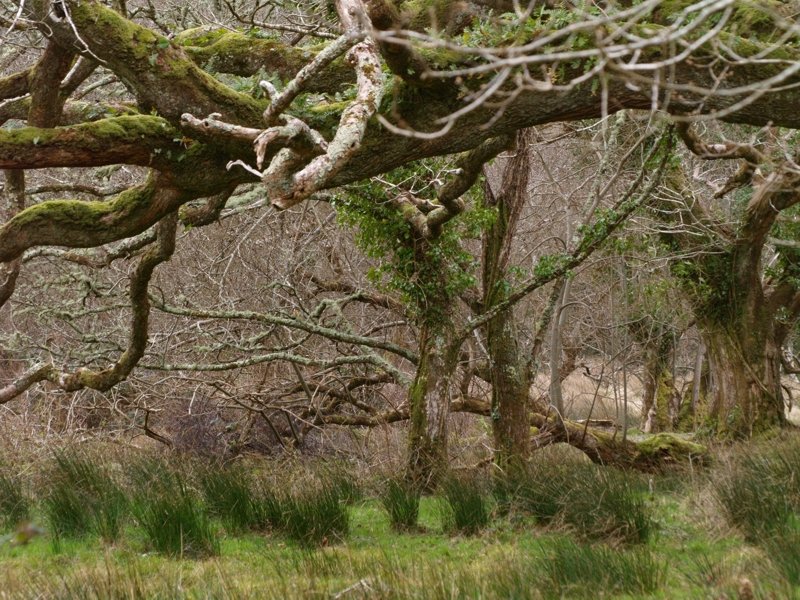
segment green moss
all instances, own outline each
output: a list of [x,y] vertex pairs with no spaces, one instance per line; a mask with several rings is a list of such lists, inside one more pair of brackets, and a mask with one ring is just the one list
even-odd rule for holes
[[654,459],[669,457],[674,460],[678,460],[682,458],[697,460],[698,459],[702,460],[708,456],[708,449],[703,445],[688,440],[673,434],[667,433],[660,433],[649,437],[637,443],[637,451],[641,456]]
[[159,39],[152,31],[123,18],[118,13],[98,3],[79,2],[74,4],[71,8],[71,16],[79,30],[88,30],[94,32],[101,32],[104,38],[112,40],[122,40],[127,42],[124,47],[119,47],[119,51],[127,53],[138,60],[148,60]]
[[186,30],[179,33],[173,38],[173,42],[180,46],[194,46],[201,47],[208,46],[218,41],[230,33],[229,30],[222,28],[210,28],[205,26],[203,27],[198,27]]

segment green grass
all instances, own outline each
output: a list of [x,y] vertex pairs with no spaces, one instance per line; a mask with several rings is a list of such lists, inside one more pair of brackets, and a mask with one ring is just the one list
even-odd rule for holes
[[[419,498],[417,526],[398,533],[380,495],[347,503],[355,497],[326,468],[288,469],[284,463],[271,472],[265,462],[251,461],[212,475],[180,459],[122,461],[112,477],[132,500],[133,518],[126,518],[115,543],[109,546],[92,530],[81,536],[60,536],[56,547],[48,523],[46,535],[20,547],[0,538],[0,588],[7,598],[306,598],[310,597],[451,599],[456,598],[736,598],[743,581],[750,581],[756,598],[792,597],[800,584],[799,540],[793,516],[782,531],[752,544],[717,516],[704,477],[654,476],[653,495],[642,493],[641,477],[588,465],[562,464],[563,470],[545,470],[505,482],[505,497],[495,486],[498,510],[492,510],[487,487],[462,479],[444,485],[437,496]],[[619,532],[619,523],[637,523],[617,513],[633,497],[634,514],[641,508],[658,536],[649,535],[635,543]],[[29,517],[36,524],[47,514],[44,494],[52,485],[52,464],[22,486],[33,491]],[[452,536],[454,529],[442,530],[441,509],[447,492],[464,509],[467,536]],[[564,503],[569,499],[600,523],[600,515],[611,514],[613,527],[579,521]],[[559,494],[533,496],[532,481],[547,483],[546,472],[562,488]],[[231,524],[230,512],[238,516],[246,488],[250,506],[241,527]],[[540,507],[555,495],[555,509],[534,513],[530,506]],[[590,490],[592,501],[581,505],[575,490]],[[606,533],[590,539],[586,528]],[[81,469],[61,468],[66,472],[85,472]],[[602,494],[626,499],[607,500]]]
[[288,537],[304,546],[312,546],[333,543],[343,540],[349,530],[350,518],[346,503],[347,499],[342,490],[335,482],[324,481],[318,484],[286,496],[281,501],[283,530]]
[[590,540],[611,538],[627,543],[642,543],[647,541],[654,532],[655,526],[647,506],[647,488],[640,475],[573,461],[559,462],[548,460],[533,463],[526,471],[516,470],[509,476],[498,479],[495,483],[495,491],[501,511],[512,516],[530,515],[543,525],[565,525],[577,535]]
[[248,473],[241,467],[212,464],[200,470],[198,477],[203,497],[210,514],[220,519],[230,533],[240,533],[256,526],[260,521],[254,484]]
[[130,511],[126,495],[120,485],[101,464],[98,458],[76,451],[64,451],[56,453],[48,474],[48,483],[45,491],[43,507],[47,524],[56,538],[79,536],[89,534],[96,534],[108,542],[114,542],[119,536]]
[[470,535],[474,535],[489,525],[491,513],[491,499],[485,483],[479,476],[455,476],[451,475],[444,480],[441,486],[443,530]]
[[154,460],[137,465],[132,474],[133,490],[132,510],[138,523],[145,535],[151,548],[157,552],[174,556],[200,557],[219,554],[219,542],[215,528],[199,495],[191,486],[188,476],[179,468],[173,468],[162,461]]
[[714,482],[715,494],[730,524],[739,528],[750,541],[757,541],[785,528],[790,520],[800,509],[800,444],[792,438],[787,442],[745,449],[735,456],[729,468],[721,470]]
[[0,474],[0,531],[10,530],[29,519],[31,511],[31,501],[25,492],[23,478],[13,475]]
[[400,531],[409,531],[416,528],[419,516],[420,492],[403,478],[397,477],[386,480],[381,490],[381,501],[394,529]]

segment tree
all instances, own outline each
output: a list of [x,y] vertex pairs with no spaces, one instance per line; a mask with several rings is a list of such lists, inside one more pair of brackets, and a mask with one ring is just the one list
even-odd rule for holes
[[800,313],[800,295],[797,284],[798,259],[795,226],[791,220],[792,209],[799,202],[797,168],[790,150],[768,134],[757,144],[743,144],[725,140],[712,144],[706,142],[686,123],[679,128],[689,150],[704,160],[739,159],[741,168],[722,186],[718,186],[713,196],[718,199],[735,190],[733,205],[728,215],[713,207],[707,191],[701,191],[678,165],[670,175],[659,206],[659,216],[669,225],[661,235],[684,258],[673,260],[671,268],[687,293],[708,353],[712,384],[708,401],[707,426],[724,437],[747,436],[785,423],[785,411],[781,378],[781,349]]
[[[710,118],[734,122],[797,128],[795,23],[768,3],[701,2],[588,5],[554,4],[525,11],[508,2],[442,3],[337,0],[328,22],[285,19],[264,23],[267,4],[226,16],[237,29],[197,27],[189,13],[165,16],[157,11],[129,11],[124,2],[41,1],[1,5],[6,38],[22,41],[23,56],[2,49],[7,74],[0,81],[0,168],[5,169],[5,193],[11,200],[6,222],[0,229],[0,258],[7,273],[0,298],[11,298],[21,265],[43,253],[92,264],[92,251],[49,250],[53,246],[71,249],[109,248],[111,254],[138,256],[127,295],[131,310],[127,343],[104,365],[91,360],[46,361],[14,375],[0,391],[0,402],[10,401],[41,381],[64,391],[108,390],[130,376],[146,350],[152,302],[148,290],[155,269],[173,255],[178,224],[198,228],[214,222],[241,186],[258,184],[272,206],[284,211],[324,191],[362,181],[429,157],[459,154],[461,165],[426,203],[402,194],[391,199],[413,230],[417,263],[466,206],[460,201],[484,163],[501,151],[517,131],[536,124],[601,117],[622,109],[659,110],[679,120]],[[461,342],[476,328],[497,323],[503,312],[538,287],[567,274],[648,197],[667,156],[652,135],[653,152],[641,177],[599,227],[591,227],[569,253],[548,257],[526,281],[500,298],[489,298],[493,307],[453,331],[447,296],[420,315],[420,351],[409,406],[448,407],[430,399],[446,397]],[[78,182],[45,201],[30,204],[25,193],[25,170],[78,169],[116,165],[142,167],[142,177],[103,200],[87,200]],[[105,81],[119,85],[119,100],[97,93],[91,103],[84,100]],[[431,409],[420,426],[432,432],[443,425]],[[347,337],[348,344],[377,347],[362,337]],[[289,33],[291,40],[266,34],[271,30]],[[393,347],[390,351],[413,358],[415,354]],[[296,320],[291,325],[317,327]]]

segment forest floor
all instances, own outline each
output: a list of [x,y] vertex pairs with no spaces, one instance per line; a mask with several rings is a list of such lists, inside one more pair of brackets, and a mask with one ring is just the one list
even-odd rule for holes
[[[62,453],[45,464],[26,464],[14,480],[6,463],[0,483],[0,517],[5,509],[8,535],[0,544],[0,598],[513,598],[800,598],[800,549],[798,528],[800,441],[795,435],[748,448],[721,450],[710,469],[685,468],[662,474],[623,473],[550,453],[523,481],[507,487],[485,473],[469,474],[465,488],[443,486],[444,493],[420,498],[418,524],[405,532],[393,529],[385,505],[385,482],[360,475],[336,501],[347,520],[307,540],[282,525],[251,531],[233,525],[212,485],[197,470],[177,487],[208,517],[208,531],[214,542],[201,552],[192,552],[189,532],[181,531],[181,548],[156,551],[159,531],[146,528],[143,509],[119,509],[112,534],[85,521],[83,529],[73,527],[93,498],[114,496],[100,490],[80,497],[99,480],[86,473],[86,463]],[[281,483],[271,471],[265,479],[286,498],[308,486],[308,468]],[[25,525],[16,534],[10,525],[11,497],[25,503]],[[121,506],[134,505],[160,483],[133,489],[127,481]],[[99,468],[117,478],[130,467],[95,454]],[[64,473],[68,471],[83,489],[67,491]],[[152,461],[146,465],[150,473],[168,463]],[[25,544],[25,526],[38,534]],[[458,504],[474,490],[470,507]],[[253,471],[251,462],[237,474]],[[19,495],[10,485],[25,487]],[[342,468],[334,470],[341,484]]]

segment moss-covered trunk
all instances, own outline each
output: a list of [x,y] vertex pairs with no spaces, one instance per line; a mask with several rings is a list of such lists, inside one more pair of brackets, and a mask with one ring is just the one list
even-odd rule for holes
[[[489,356],[490,380],[492,385],[491,418],[497,464],[503,468],[515,462],[524,462],[529,457],[530,447],[528,420],[530,381],[528,364],[519,340],[519,328],[514,317],[513,309],[506,309],[486,324],[487,349]],[[483,308],[488,311],[508,298],[509,286],[507,282],[512,243],[522,209],[528,197],[528,185],[532,159],[531,144],[533,133],[530,129],[517,133],[515,154],[507,161],[500,180],[495,187],[499,190],[496,194],[487,180],[484,186],[484,203],[497,211],[496,219],[485,232],[483,238]]]
[[497,464],[503,467],[526,460],[529,456],[530,436],[528,421],[529,396],[530,390],[528,370],[517,342],[518,336],[511,311],[505,311],[487,325],[487,348],[490,358],[490,376],[492,387],[492,406],[491,417]]
[[721,437],[749,437],[754,434],[785,423],[784,403],[780,381],[780,345],[775,338],[771,320],[765,320],[760,323],[750,323],[748,327],[725,328],[713,325],[700,327],[708,352],[711,387],[709,401],[709,427]]
[[674,387],[669,369],[669,362],[674,344],[672,336],[666,334],[657,339],[651,340],[645,345],[644,354],[644,389],[642,401],[642,410],[643,432],[648,433],[671,430],[677,416],[671,402]]
[[448,467],[448,443],[447,426],[452,388],[451,384],[457,361],[457,354],[452,347],[452,327],[446,326],[433,327],[425,325],[420,332],[419,360],[414,381],[410,389],[408,398],[410,419],[409,450],[407,477],[410,482],[422,489],[432,489]]

